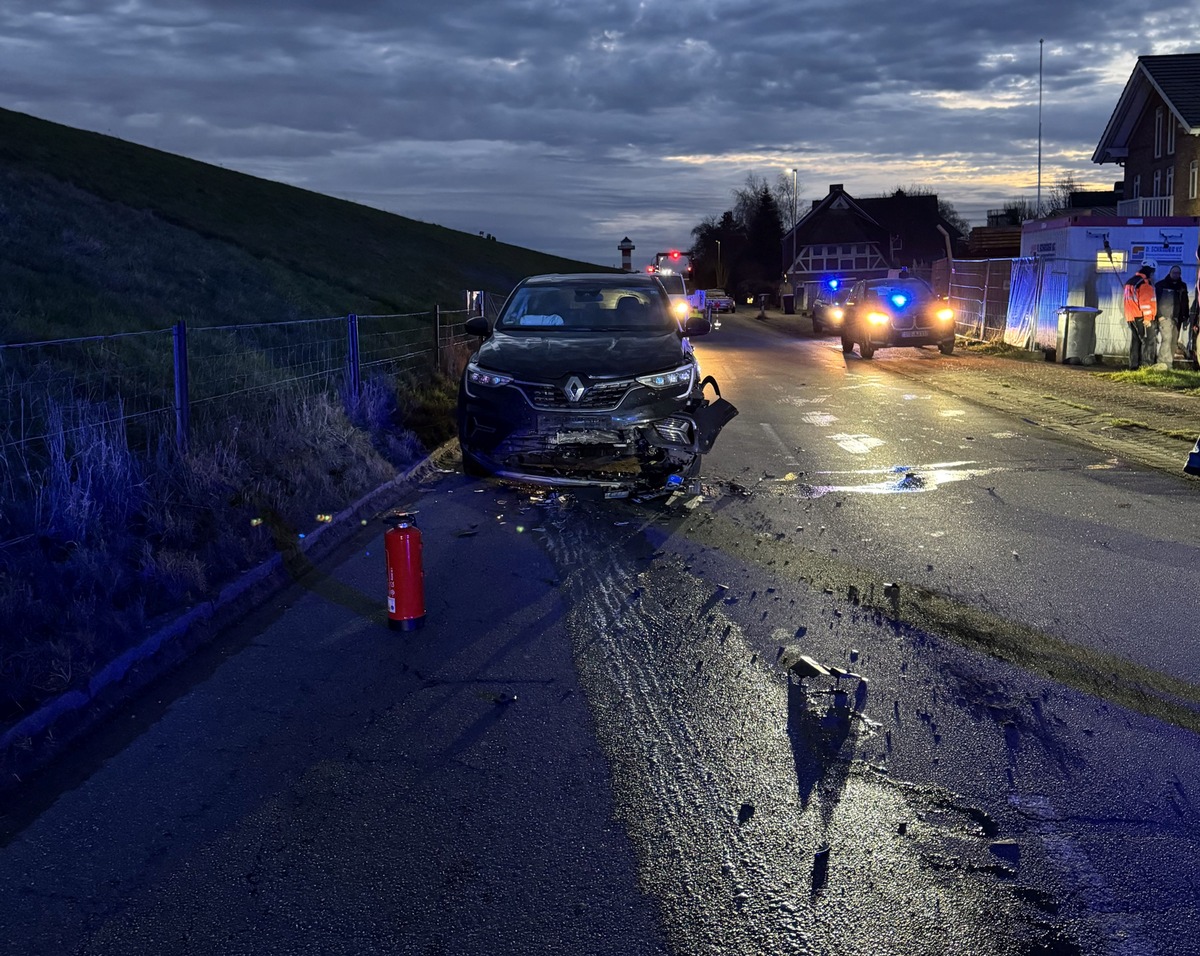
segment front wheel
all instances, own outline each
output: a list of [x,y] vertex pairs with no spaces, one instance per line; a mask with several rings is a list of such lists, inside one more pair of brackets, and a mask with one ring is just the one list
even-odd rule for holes
[[955,344],[954,339],[947,342],[939,343],[938,348],[943,355],[949,355],[953,353]]
[[823,328],[820,322],[814,317],[812,320],[812,330],[814,337],[823,334]]
[[841,344],[843,354],[848,354],[853,352],[854,342],[844,331],[841,335]]
[[867,340],[865,340],[859,344],[860,354],[863,359],[871,359],[875,352],[875,346]]
[[460,428],[459,444],[460,448],[463,473],[469,477],[479,478],[488,477],[490,473],[475,457],[471,452],[467,443],[462,436],[462,431]]

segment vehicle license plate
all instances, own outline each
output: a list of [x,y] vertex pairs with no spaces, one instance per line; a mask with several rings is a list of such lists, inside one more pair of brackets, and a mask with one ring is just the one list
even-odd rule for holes
[[566,415],[541,415],[538,419],[539,430],[564,432],[607,429],[612,429],[611,419],[606,416]]
[[918,337],[925,337],[928,333],[924,330],[918,329],[916,330],[908,330],[900,332],[900,336],[905,338]]

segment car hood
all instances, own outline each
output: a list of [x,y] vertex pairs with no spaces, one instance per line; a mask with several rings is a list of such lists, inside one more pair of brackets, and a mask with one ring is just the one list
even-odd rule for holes
[[570,374],[580,374],[595,378],[632,377],[676,367],[689,359],[682,338],[676,332],[632,334],[591,333],[542,335],[535,332],[522,331],[517,333],[496,332],[480,346],[477,363],[490,370],[505,373],[524,380],[551,381]]

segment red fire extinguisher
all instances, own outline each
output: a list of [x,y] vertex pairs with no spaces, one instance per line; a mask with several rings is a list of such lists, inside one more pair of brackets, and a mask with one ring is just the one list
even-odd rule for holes
[[387,571],[388,626],[394,630],[412,631],[422,627],[425,621],[424,576],[422,561],[422,538],[420,530],[415,526],[415,512],[390,514],[386,517],[389,527],[383,536]]

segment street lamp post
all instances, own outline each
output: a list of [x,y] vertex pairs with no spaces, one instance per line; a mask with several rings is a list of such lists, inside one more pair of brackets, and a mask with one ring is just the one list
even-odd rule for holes
[[721,240],[714,240],[717,247],[717,255],[716,278],[718,286],[723,286],[724,282],[721,270]]

